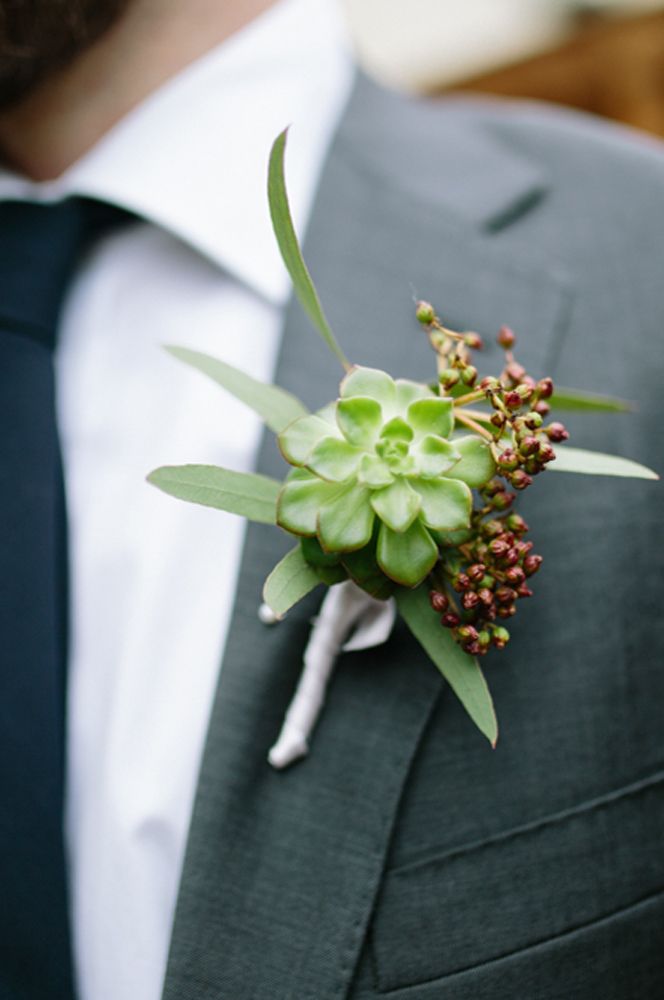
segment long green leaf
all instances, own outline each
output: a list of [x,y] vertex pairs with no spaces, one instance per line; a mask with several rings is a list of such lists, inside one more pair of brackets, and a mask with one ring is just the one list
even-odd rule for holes
[[433,613],[430,606],[426,586],[421,586],[414,590],[401,589],[396,593],[397,606],[407,625],[450,685],[473,721],[495,748],[498,736],[498,727],[494,707],[487,683],[476,659],[466,654],[454,640],[449,631],[441,626],[437,615]]
[[276,524],[276,501],[281,485],[278,481],[262,475],[237,472],[210,465],[161,466],[148,475],[148,481],[167,494],[186,501],[212,507],[243,516],[252,521],[271,524]]
[[198,370],[215,381],[231,394],[258,414],[270,430],[278,434],[297,418],[308,415],[308,410],[295,396],[280,387],[259,381],[246,373],[220,360],[200,352],[177,346],[167,346],[166,350],[173,356]]
[[284,263],[291,278],[298,299],[327,344],[346,370],[351,368],[328,323],[313,282],[302,257],[289,206],[284,173],[284,157],[287,134],[287,129],[277,137],[272,147],[269,164],[268,183],[268,197],[273,228]]
[[263,597],[276,616],[281,617],[295,604],[318,585],[321,580],[316,570],[305,561],[299,543],[294,549],[290,550],[274,568],[265,581]]
[[570,447],[565,445],[556,448],[556,458],[547,468],[556,471],[568,472],[592,475],[602,475],[653,480],[658,480],[659,476],[656,472],[632,460],[604,453]]
[[628,401],[617,398],[564,387],[557,386],[549,402],[553,409],[611,412],[625,412],[632,409],[632,404]]

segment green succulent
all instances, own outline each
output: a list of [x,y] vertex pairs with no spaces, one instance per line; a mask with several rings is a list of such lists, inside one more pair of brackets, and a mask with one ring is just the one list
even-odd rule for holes
[[471,487],[480,487],[494,475],[495,466],[489,447],[475,435],[453,438],[454,425],[453,400],[437,396],[427,385],[391,377],[381,370],[354,366],[341,383],[339,399],[317,413],[297,418],[277,438],[284,458],[294,467],[280,492],[277,507],[277,523],[291,533],[317,540],[324,554],[342,554],[375,547],[375,559],[380,570],[395,583],[414,588],[427,576],[438,558],[438,532],[455,531],[469,526],[472,507]]

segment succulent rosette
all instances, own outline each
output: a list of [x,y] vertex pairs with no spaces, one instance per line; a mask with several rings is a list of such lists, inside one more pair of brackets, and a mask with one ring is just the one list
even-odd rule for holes
[[[495,466],[489,446],[474,435],[454,437],[453,399],[437,396],[427,385],[403,379],[394,380],[382,370],[354,366],[341,383],[339,399],[317,413],[294,420],[277,438],[283,456],[294,468],[279,494],[276,523],[289,532],[318,541],[318,545],[305,545],[304,552],[309,561],[320,564],[343,563],[346,554],[369,548],[380,570],[393,582],[413,588],[422,582],[438,560],[439,534],[469,527],[472,510],[472,487],[481,487],[494,475]],[[357,560],[346,560],[344,567],[352,578],[363,576],[354,572]]]

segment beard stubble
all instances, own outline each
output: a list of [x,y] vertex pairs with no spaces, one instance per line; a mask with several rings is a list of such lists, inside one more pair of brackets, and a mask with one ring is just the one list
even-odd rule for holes
[[112,26],[132,0],[0,0],[0,110],[8,109],[18,104],[56,72],[69,64]]

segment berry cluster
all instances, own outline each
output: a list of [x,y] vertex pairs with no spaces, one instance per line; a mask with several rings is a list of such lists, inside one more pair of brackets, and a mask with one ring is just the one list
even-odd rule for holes
[[511,636],[499,622],[515,615],[517,600],[532,596],[528,581],[541,567],[542,557],[532,552],[533,542],[523,540],[529,528],[520,515],[512,513],[486,518],[483,508],[474,514],[471,540],[451,552],[438,568],[457,596],[449,597],[446,588],[434,587],[429,594],[433,610],[441,615],[441,624],[450,629],[465,651],[472,655],[484,655],[491,646],[503,649]]
[[521,490],[532,484],[533,477],[543,471],[548,463],[556,457],[551,442],[562,442],[570,436],[562,423],[554,422],[544,426],[544,420],[551,410],[547,400],[553,395],[554,387],[552,380],[547,377],[536,382],[515,359],[511,350],[515,342],[515,334],[508,328],[503,326],[498,335],[498,343],[506,349],[506,363],[500,378],[489,376],[481,380],[480,386],[494,412],[490,418],[494,439],[504,447],[495,450],[497,469],[514,489]]
[[[511,509],[518,492],[528,487],[555,457],[554,444],[568,439],[566,427],[556,422],[545,424],[554,388],[551,378],[533,379],[512,355],[516,339],[512,329],[502,327],[496,340],[505,351],[505,365],[499,377],[487,376],[476,385],[478,375],[470,352],[483,346],[477,333],[457,333],[442,326],[429,303],[418,303],[416,317],[427,329],[431,344],[438,356],[439,391],[454,398],[456,420],[486,439],[495,461],[496,476],[478,490],[479,504],[473,511],[470,529],[459,544],[443,546],[440,560],[431,575],[430,605],[466,652],[473,656],[483,655],[492,647],[504,649],[511,635],[501,622],[515,615],[518,600],[532,596],[529,580],[540,569],[542,557],[532,552],[533,543],[524,539],[529,529],[523,518]],[[489,403],[490,411],[469,409],[473,404]]]

